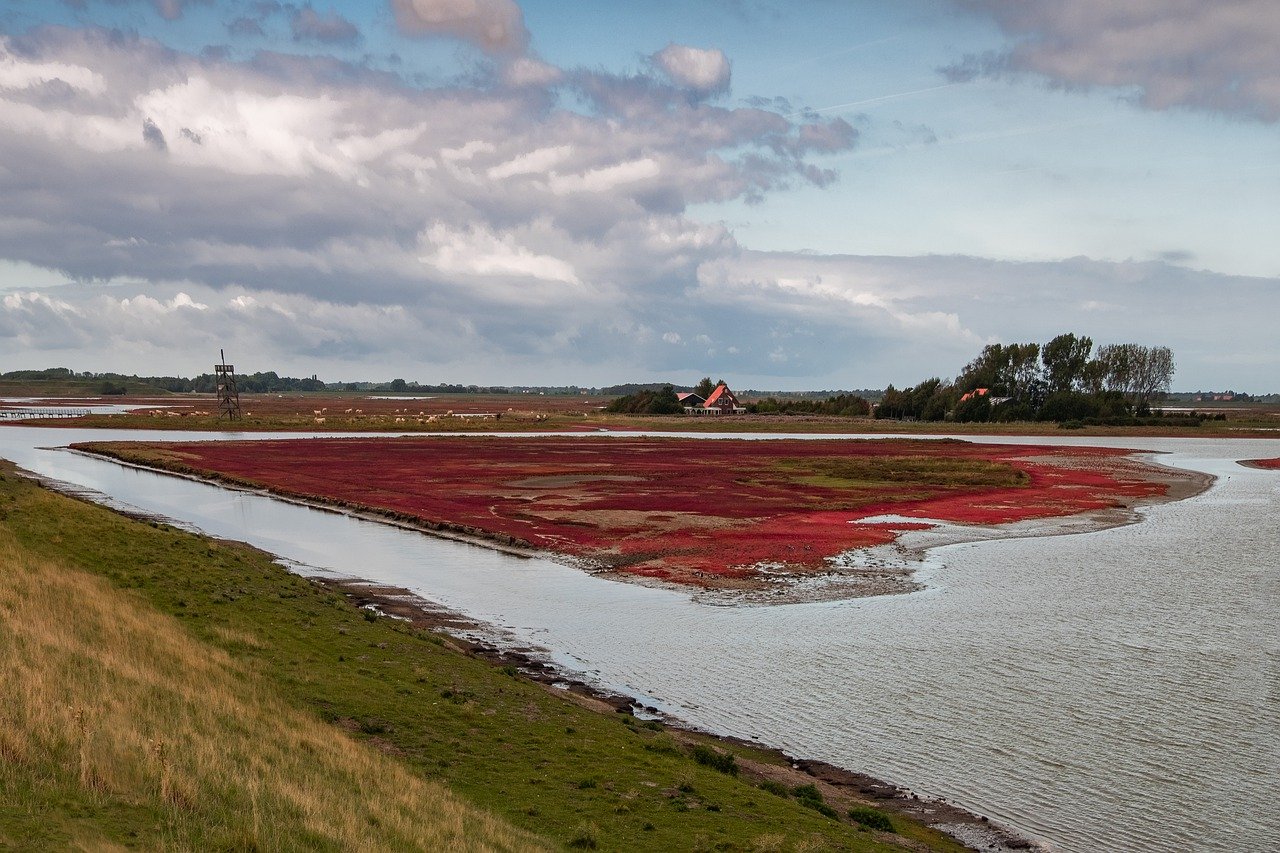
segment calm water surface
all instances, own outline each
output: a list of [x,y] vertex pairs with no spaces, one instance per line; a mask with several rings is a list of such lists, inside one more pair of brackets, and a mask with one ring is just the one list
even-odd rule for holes
[[245,540],[305,567],[397,584],[501,628],[515,641],[541,646],[555,661],[705,727],[748,737],[895,781],[962,804],[1066,851],[1280,850],[1280,636],[1275,613],[1280,597],[1280,474],[1240,467],[1235,459],[1280,456],[1280,442],[1209,439],[995,439],[1002,442],[1099,444],[1165,451],[1160,462],[1217,476],[1213,489],[1193,499],[1145,509],[1142,523],[1097,533],[955,545],[933,550],[921,573],[929,588],[909,595],[831,603],[751,607],[708,607],[680,593],[601,580],[550,562],[528,560],[57,451],[36,448],[90,439],[191,439],[193,435],[0,428],[0,455],[43,474],[105,493],[117,502],[187,522],[213,535]]

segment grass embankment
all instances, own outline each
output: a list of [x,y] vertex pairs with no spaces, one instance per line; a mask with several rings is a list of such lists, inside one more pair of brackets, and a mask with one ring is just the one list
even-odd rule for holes
[[0,479],[0,751],[0,847],[172,847],[182,849],[518,849],[542,846],[614,849],[905,849],[960,850],[960,845],[902,817],[892,818],[897,834],[871,830],[846,815],[851,801],[824,810],[775,782],[762,789],[749,767],[761,757],[743,749],[733,766],[716,748],[690,749],[687,738],[620,714],[600,714],[552,694],[548,689],[452,648],[446,639],[354,608],[343,596],[289,573],[255,550],[129,519],[40,489],[6,469]]

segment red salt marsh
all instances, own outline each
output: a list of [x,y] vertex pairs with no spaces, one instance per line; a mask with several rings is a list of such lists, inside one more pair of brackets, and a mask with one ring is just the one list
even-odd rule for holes
[[830,568],[829,558],[852,549],[890,543],[913,523],[859,524],[858,520],[887,515],[985,525],[1094,512],[1167,498],[1178,478],[1171,471],[1137,462],[1128,451],[1106,448],[980,444],[949,440],[709,440],[633,437],[431,437],[423,438],[323,439],[241,442],[101,443],[85,447],[134,462],[265,488],[292,497],[372,511],[504,544],[532,548],[622,573],[702,586],[749,588],[762,566],[801,574]]
[[1245,460],[1241,464],[1253,467],[1272,470],[1280,470],[1280,458],[1272,459]]

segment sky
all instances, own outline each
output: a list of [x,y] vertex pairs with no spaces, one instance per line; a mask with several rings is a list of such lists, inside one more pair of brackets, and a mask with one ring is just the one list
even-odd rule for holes
[[1280,51],[1280,4],[1270,0],[808,0],[662,0],[570,4],[553,0],[362,0],[337,3],[257,0],[0,0],[0,370],[52,367],[148,374],[207,373],[222,347],[238,368],[343,381],[400,377],[425,383],[584,385],[723,377],[737,388],[876,388],[956,375],[987,343],[1045,341],[1062,332],[1174,349],[1176,390],[1280,391]]

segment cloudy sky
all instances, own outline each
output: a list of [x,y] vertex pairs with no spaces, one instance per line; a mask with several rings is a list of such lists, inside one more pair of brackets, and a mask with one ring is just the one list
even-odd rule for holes
[[239,368],[327,378],[582,385],[717,375],[753,388],[878,387],[955,374],[985,343],[1047,339],[1063,331],[1174,348],[1178,389],[1280,390],[1280,4],[1270,0],[813,0],[660,0],[574,4],[550,0],[377,0],[286,3],[258,0],[0,0],[0,369],[54,366],[147,373],[203,373],[224,346]]

